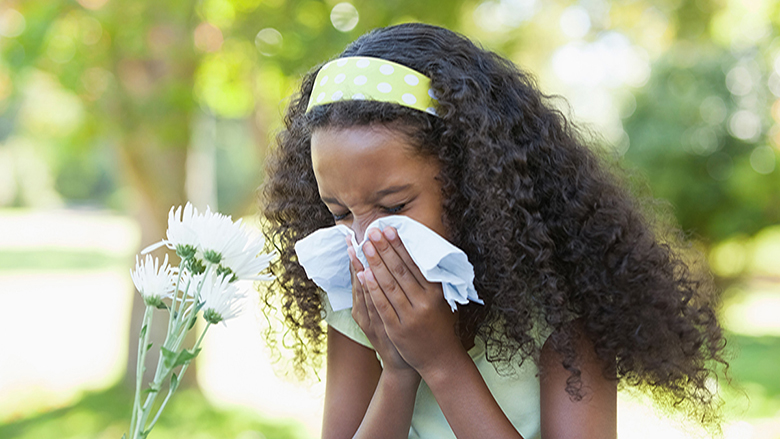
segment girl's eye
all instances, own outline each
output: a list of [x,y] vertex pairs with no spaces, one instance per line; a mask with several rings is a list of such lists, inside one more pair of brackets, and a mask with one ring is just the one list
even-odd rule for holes
[[405,203],[392,207],[388,208],[384,208],[384,210],[388,213],[392,214],[400,212],[406,205]]
[[343,214],[333,214],[333,217],[336,222],[340,221],[346,218],[349,214],[349,212],[347,212]]

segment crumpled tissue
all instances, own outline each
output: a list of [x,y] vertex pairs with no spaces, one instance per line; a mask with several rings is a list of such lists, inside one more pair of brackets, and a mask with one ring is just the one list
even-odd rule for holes
[[[365,230],[376,227],[381,230],[388,226],[394,227],[409,254],[424,276],[429,282],[442,284],[443,294],[453,312],[457,309],[457,304],[466,304],[469,300],[483,305],[473,285],[474,273],[473,267],[464,252],[424,225],[408,217],[395,215],[379,218],[370,224]],[[368,266],[362,247],[368,241],[367,237],[358,245],[354,232],[344,224],[318,230],[295,243],[296,254],[308,277],[327,293],[333,312],[352,307],[352,294],[351,277],[345,236],[350,236],[358,258],[364,267]]]

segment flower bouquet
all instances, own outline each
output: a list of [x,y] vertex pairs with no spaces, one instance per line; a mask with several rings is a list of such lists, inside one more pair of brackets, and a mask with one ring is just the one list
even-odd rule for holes
[[[156,423],[192,360],[199,354],[201,343],[209,326],[223,322],[238,315],[240,302],[246,297],[248,282],[270,280],[272,276],[261,274],[268,266],[274,254],[261,254],[264,243],[262,236],[252,232],[239,220],[234,223],[230,217],[209,210],[200,213],[188,202],[184,207],[171,208],[168,218],[167,238],[142,250],[143,259],[136,258],[136,267],[131,272],[132,281],[143,298],[146,308],[139,336],[135,394],[132,412],[129,439],[145,438]],[[153,346],[148,340],[154,308],[169,310],[169,316],[166,338],[160,349],[159,359],[153,381],[147,389],[142,389],[142,380],[145,369],[146,354]],[[163,246],[175,251],[182,263],[175,267],[169,265],[167,253],[162,263],[148,253]],[[188,332],[195,327],[199,315],[204,319],[205,327],[190,350],[182,346]],[[167,382],[167,394],[150,421],[154,404]]]

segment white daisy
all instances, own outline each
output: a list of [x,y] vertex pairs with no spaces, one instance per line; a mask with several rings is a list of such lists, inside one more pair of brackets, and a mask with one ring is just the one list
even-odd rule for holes
[[162,299],[171,297],[175,289],[175,284],[178,273],[176,267],[171,267],[168,263],[168,256],[167,253],[161,266],[158,259],[148,255],[142,262],[136,255],[136,265],[135,270],[131,270],[131,277],[135,286],[144,299],[145,304],[152,306],[158,306],[162,303]]
[[193,228],[197,236],[199,254],[204,260],[218,265],[225,258],[233,258],[241,253],[246,243],[246,237],[240,219],[234,223],[231,217],[216,212],[212,212],[208,206],[206,211],[193,222]]
[[235,317],[240,313],[240,304],[246,297],[246,293],[240,289],[236,284],[230,282],[230,275],[215,275],[211,269],[202,278],[203,285],[200,294],[200,303],[202,303],[203,316],[206,321],[213,324],[219,323]]
[[265,242],[263,236],[244,227],[244,233],[245,243],[241,252],[227,255],[223,258],[221,263],[222,267],[228,268],[235,277],[233,280],[248,280],[267,281],[273,278],[271,275],[261,275],[259,273],[267,268],[271,260],[275,257],[275,253],[266,254],[262,253]]
[[180,206],[178,208],[172,207],[169,212],[168,219],[168,228],[166,232],[167,239],[161,241],[151,245],[142,250],[142,254],[148,253],[164,245],[171,249],[176,250],[179,256],[186,259],[194,254],[198,247],[198,236],[195,232],[194,228],[194,224],[200,216],[197,210],[188,202],[184,207]]

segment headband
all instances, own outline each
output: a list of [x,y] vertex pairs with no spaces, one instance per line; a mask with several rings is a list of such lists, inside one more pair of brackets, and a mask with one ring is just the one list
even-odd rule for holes
[[315,106],[346,100],[374,100],[394,103],[436,115],[435,107],[437,98],[430,86],[430,78],[406,66],[379,58],[365,57],[344,57],[332,61],[324,65],[318,72],[306,112]]

